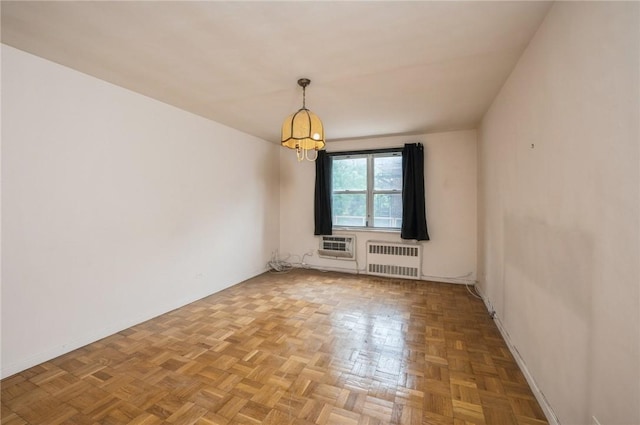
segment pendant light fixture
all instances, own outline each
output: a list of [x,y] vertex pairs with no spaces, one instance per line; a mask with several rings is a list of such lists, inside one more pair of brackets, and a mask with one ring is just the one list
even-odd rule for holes
[[[305,103],[306,87],[310,84],[310,80],[306,78],[302,78],[298,80],[298,85],[302,87],[303,91],[303,101],[302,108],[295,113],[287,117],[284,122],[282,128],[281,145],[296,150],[298,161],[306,160],[313,161],[317,158],[317,151],[322,150],[325,146],[323,125],[319,117],[315,114],[307,109]],[[309,151],[316,151],[315,157],[309,157]]]

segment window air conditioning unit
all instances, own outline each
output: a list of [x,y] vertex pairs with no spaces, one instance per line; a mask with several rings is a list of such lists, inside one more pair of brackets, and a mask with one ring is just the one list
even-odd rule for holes
[[333,236],[321,236],[318,252],[319,257],[328,258],[348,260],[355,260],[355,255],[356,239],[355,235],[337,235]]

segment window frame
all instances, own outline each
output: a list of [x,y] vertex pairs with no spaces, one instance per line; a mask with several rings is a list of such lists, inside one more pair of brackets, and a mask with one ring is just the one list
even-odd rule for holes
[[[403,189],[380,189],[376,190],[374,186],[375,182],[375,158],[402,157],[403,148],[388,148],[386,149],[363,150],[340,152],[335,152],[327,153],[333,164],[335,158],[353,159],[354,158],[367,158],[367,175],[366,190],[335,190],[331,187],[331,198],[333,202],[333,195],[347,194],[352,195],[364,194],[366,198],[366,209],[365,226],[341,225],[332,224],[333,228],[339,230],[347,229],[352,230],[377,231],[384,231],[401,232],[401,226],[397,227],[377,227],[373,226],[375,218],[374,213],[374,201],[375,195],[380,195],[389,194],[394,195],[399,193],[402,197]],[[333,165],[331,179],[333,180]]]

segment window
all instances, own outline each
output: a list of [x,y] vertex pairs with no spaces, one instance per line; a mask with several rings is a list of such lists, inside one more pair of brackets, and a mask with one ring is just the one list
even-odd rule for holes
[[374,153],[358,152],[332,155],[332,218],[334,227],[350,227],[373,228],[400,229],[402,222],[402,151],[394,149]]

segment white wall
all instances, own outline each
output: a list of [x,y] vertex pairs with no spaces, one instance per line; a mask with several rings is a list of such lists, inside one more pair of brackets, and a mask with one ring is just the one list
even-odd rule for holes
[[279,203],[278,154],[280,147],[4,45],[2,50],[2,376],[8,375],[165,312],[261,273],[273,250],[278,248]]
[[640,424],[640,153],[639,98],[640,3],[594,2],[561,2],[554,5],[483,120],[479,136],[479,283],[537,384],[562,424],[591,424],[593,415],[603,424]]
[[[459,282],[474,282],[476,274],[476,225],[476,174],[476,132],[472,130],[412,136],[398,136],[327,143],[327,152],[394,147],[402,147],[405,143],[420,142],[425,145],[425,179],[427,222],[430,237],[430,241],[423,242],[423,279],[428,280]],[[314,251],[314,256],[305,258],[306,263],[315,268],[335,269],[356,272],[356,262],[321,258],[316,255],[320,237],[314,237],[313,209],[314,199],[315,163],[298,163],[294,151],[283,149],[280,153],[281,171],[280,248],[282,256],[293,255],[292,260],[297,261],[305,252]],[[401,241],[399,232],[344,231],[339,233],[355,234],[357,238],[357,268],[364,270],[366,262],[365,245],[367,240]]]

